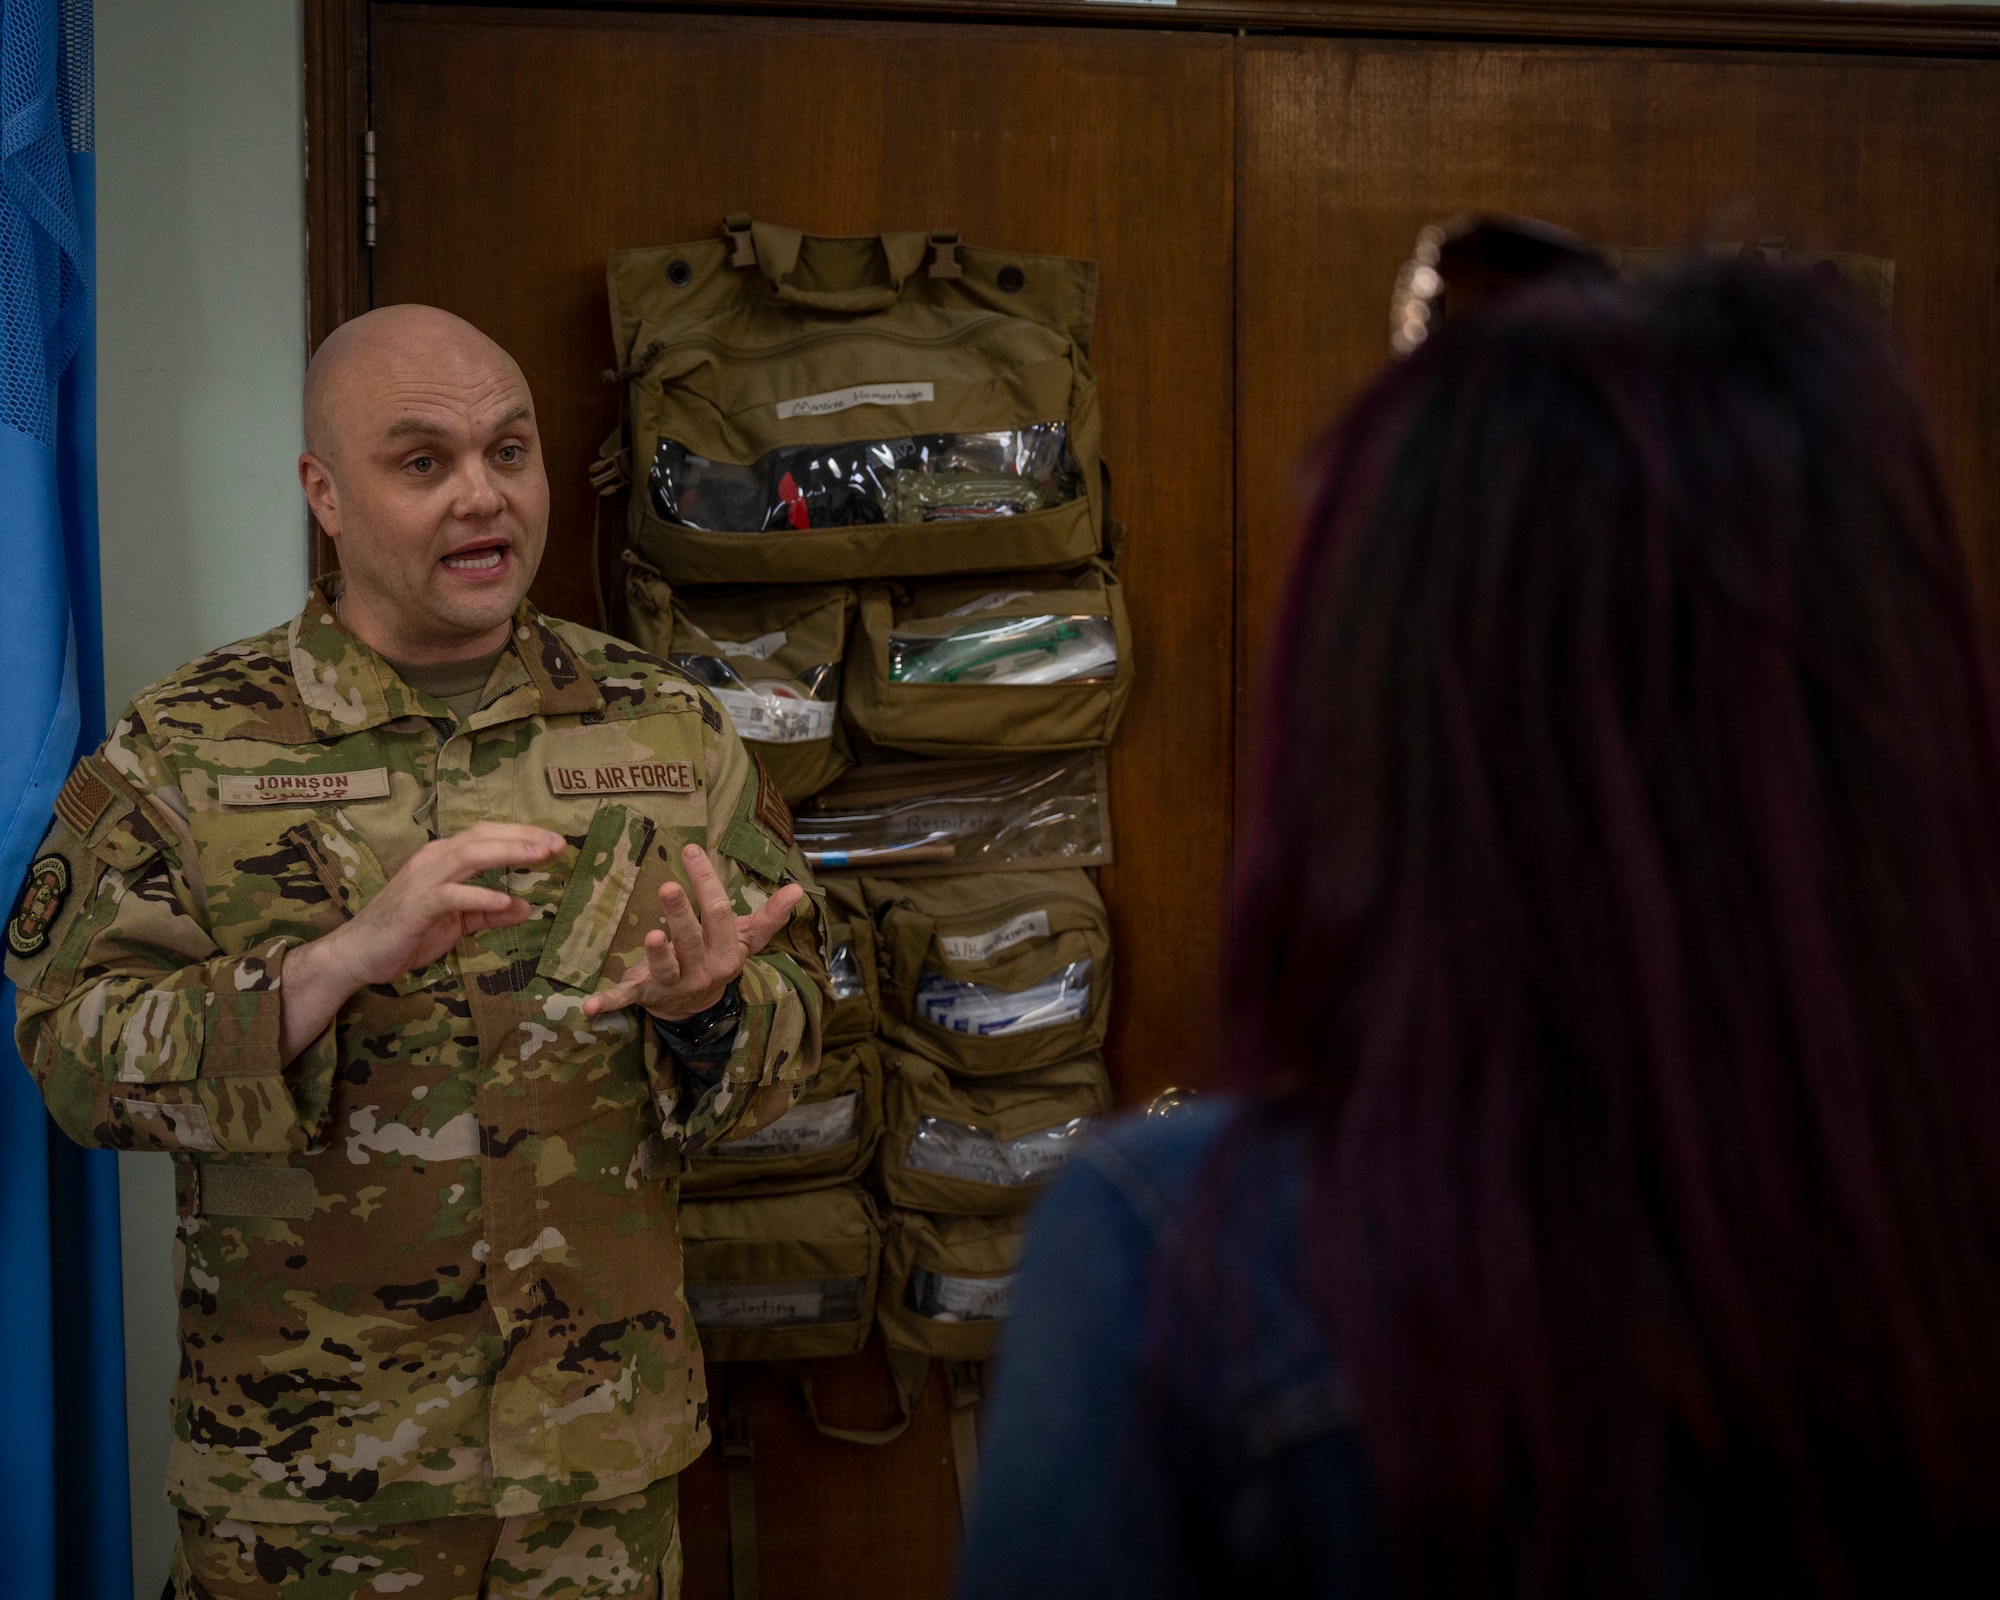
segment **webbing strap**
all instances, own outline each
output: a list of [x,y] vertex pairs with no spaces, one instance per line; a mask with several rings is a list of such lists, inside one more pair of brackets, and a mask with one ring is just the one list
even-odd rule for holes
[[950,1433],[962,1524],[968,1524],[976,1485],[977,1463],[976,1411],[983,1396],[982,1363],[950,1361],[944,1364],[950,1411]]
[[822,1435],[851,1443],[880,1446],[894,1441],[909,1428],[928,1381],[930,1361],[927,1356],[891,1344],[883,1349],[898,1404],[898,1420],[882,1429],[852,1429],[825,1423],[819,1416],[814,1395],[811,1363],[803,1362],[782,1368],[773,1367],[774,1375],[791,1384],[810,1422]]
[[725,1467],[729,1513],[732,1600],[760,1600],[751,1399],[746,1375],[718,1362],[711,1370],[716,1376],[723,1408],[720,1453]]

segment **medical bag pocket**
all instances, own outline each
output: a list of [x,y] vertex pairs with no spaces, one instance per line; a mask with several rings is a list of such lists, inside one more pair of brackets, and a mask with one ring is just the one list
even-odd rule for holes
[[1021,1242],[1018,1217],[929,1216],[913,1212],[894,1212],[888,1221],[877,1313],[886,1343],[947,1360],[982,1360],[992,1355],[1004,1320],[1012,1313]]
[[896,1207],[930,1212],[987,1215],[1024,1210],[1066,1164],[1111,1106],[1111,1089],[1102,1060],[1094,1054],[1014,1077],[959,1082],[933,1061],[916,1053],[890,1050],[884,1060],[885,1131],[875,1162],[881,1191]]
[[796,810],[795,840],[815,873],[861,870],[892,872],[904,877],[1109,865],[1113,860],[1105,754],[1100,750],[1038,757],[957,761],[909,760],[855,768]]
[[846,671],[845,711],[868,740],[878,745],[924,755],[951,756],[1082,749],[1109,744],[1130,691],[1133,673],[1131,639],[1122,590],[1108,564],[1096,562],[1063,574],[1021,574],[864,589],[854,652]]
[[852,748],[838,717],[844,655],[856,596],[845,586],[797,586],[670,591],[662,614],[657,608],[666,585],[637,561],[628,565],[628,618],[633,641],[650,653],[664,658],[713,692],[741,738],[761,760],[787,802],[794,804],[820,790],[853,764]]
[[823,1013],[822,1035],[828,1047],[865,1038],[878,1031],[879,998],[876,932],[857,879],[835,875],[824,880],[829,949],[828,968],[834,1003]]
[[883,1125],[881,1060],[876,1042],[867,1039],[826,1051],[819,1070],[789,1109],[775,1121],[744,1136],[711,1143],[692,1157],[680,1187],[685,1196],[768,1194],[822,1187],[859,1177],[865,1171],[879,1141]]
[[864,1345],[873,1317],[882,1242],[873,1203],[857,1185],[847,1184],[795,1194],[687,1200],[678,1210],[685,1260],[685,1296],[705,1354],[711,1360],[790,1360],[853,1354]]
[[[629,381],[629,543],[672,583],[802,582],[1072,565],[1099,553],[1103,519],[1095,381],[1086,350],[1092,265],[1055,258],[1005,258],[960,246],[954,234],[895,233],[872,240],[822,239],[746,220],[730,229],[726,266],[714,240],[675,247],[656,265],[657,252],[613,252],[608,268],[621,377]],[[1015,294],[1031,272],[1056,292],[1040,298]]]
[[997,873],[897,882],[865,877],[862,885],[877,926],[883,961],[883,1032],[963,1076],[993,1077],[1028,1071],[1096,1050],[1103,1042],[1110,990],[1111,938],[1106,908],[1087,873],[1071,870],[1029,873]]

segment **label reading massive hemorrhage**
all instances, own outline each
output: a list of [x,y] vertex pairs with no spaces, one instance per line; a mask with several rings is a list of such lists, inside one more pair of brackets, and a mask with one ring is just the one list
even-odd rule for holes
[[386,798],[390,793],[389,773],[385,767],[336,772],[220,775],[216,780],[218,801],[229,806],[282,805],[314,805]]
[[545,769],[551,793],[559,797],[577,797],[634,793],[694,793],[697,787],[693,764],[686,761],[645,761],[619,764],[562,765],[552,764]]

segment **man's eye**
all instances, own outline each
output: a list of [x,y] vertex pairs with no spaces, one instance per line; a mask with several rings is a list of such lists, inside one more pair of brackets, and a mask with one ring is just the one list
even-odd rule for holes
[[525,459],[525,451],[523,446],[516,444],[509,444],[501,447],[496,453],[498,459],[504,464],[515,464]]
[[429,475],[435,468],[437,464],[436,459],[428,456],[419,456],[411,460],[408,464],[411,470],[421,475]]

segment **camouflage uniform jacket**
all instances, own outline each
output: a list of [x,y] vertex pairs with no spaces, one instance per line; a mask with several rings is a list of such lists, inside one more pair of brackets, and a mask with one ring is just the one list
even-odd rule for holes
[[[173,1152],[178,1174],[181,1365],[174,1396],[169,1498],[209,1518],[389,1523],[471,1512],[510,1516],[630,1493],[683,1468],[707,1443],[705,1379],[682,1288],[675,1180],[689,1149],[772,1122],[817,1068],[825,976],[823,911],[817,891],[741,977],[746,1011],[720,1082],[686,1080],[637,1010],[585,1020],[582,999],[619,976],[659,917],[658,892],[690,840],[715,852],[740,913],[806,873],[782,803],[707,693],[657,658],[524,607],[477,711],[461,725],[339,626],[323,587],[290,626],[213,652],[142,693],[70,779],[9,931],[20,1045],[60,1126],[90,1145]],[[473,880],[507,887],[534,911],[523,926],[469,936],[434,966],[359,992],[294,1062],[280,1066],[280,996],[287,953],[351,916],[426,840],[489,818],[540,824],[566,836],[570,848],[542,867]]]

